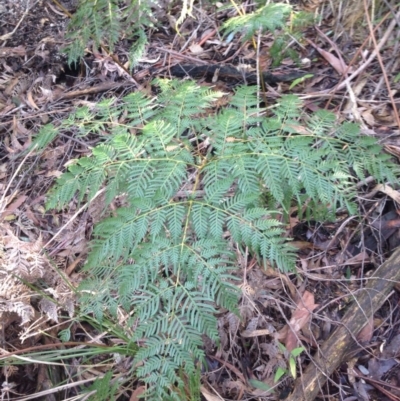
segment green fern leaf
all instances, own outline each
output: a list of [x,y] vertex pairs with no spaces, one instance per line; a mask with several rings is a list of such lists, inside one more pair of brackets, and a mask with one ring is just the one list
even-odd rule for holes
[[278,28],[283,27],[291,10],[291,7],[285,4],[278,3],[276,4],[268,4],[265,6],[260,8],[254,13],[232,18],[227,21],[222,28],[228,32],[244,32],[245,40],[248,40],[258,32],[262,32],[267,29],[273,31]]
[[[247,247],[263,266],[273,265],[284,271],[292,271],[296,255],[286,240],[283,226],[277,217],[297,202],[300,210],[307,204],[306,213],[308,217],[330,216],[339,205],[355,210],[354,180],[372,173],[381,181],[398,176],[398,171],[372,138],[362,138],[354,125],[340,125],[332,114],[322,111],[308,118],[302,117],[300,100],[293,96],[283,97],[270,115],[261,119],[257,99],[252,88],[238,87],[228,109],[213,117],[204,117],[202,113],[221,95],[189,82],[157,80],[160,90],[159,98],[153,99],[141,94],[130,94],[120,101],[112,99],[92,109],[82,108],[61,124],[59,129],[71,131],[75,118],[77,135],[86,135],[91,132],[107,132],[102,141],[92,150],[91,155],[75,161],[59,179],[47,202],[48,207],[64,208],[74,197],[79,202],[90,201],[101,188],[105,188],[109,204],[115,196],[123,195],[125,204],[96,225],[90,253],[85,269],[89,277],[81,286],[81,311],[92,314],[100,321],[105,316],[117,319],[119,308],[125,309],[136,329],[128,340],[142,344],[135,357],[134,364],[141,362],[135,374],[147,385],[149,399],[181,399],[187,390],[185,386],[197,376],[204,356],[202,341],[203,334],[218,342],[218,333],[215,313],[220,306],[237,313],[238,290],[233,272],[238,264],[235,249]],[[37,143],[45,144],[54,137],[54,126],[39,131]],[[266,208],[266,198],[274,209]]]

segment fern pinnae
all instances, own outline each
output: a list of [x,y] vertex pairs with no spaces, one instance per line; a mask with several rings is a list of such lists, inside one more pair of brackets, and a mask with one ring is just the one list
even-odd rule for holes
[[193,204],[191,216],[192,220],[193,228],[196,233],[197,238],[202,239],[206,238],[209,230],[209,218],[213,210],[206,204],[202,202],[197,202]]
[[232,172],[237,180],[237,184],[239,189],[242,193],[251,194],[256,194],[260,192],[261,186],[261,182],[260,178],[256,172],[256,159],[253,155],[244,153],[241,157],[237,158]]
[[244,32],[244,39],[248,40],[258,32],[262,32],[267,29],[273,32],[277,28],[283,27],[286,21],[286,16],[290,13],[291,7],[284,4],[267,4],[266,6],[259,8],[255,13],[243,15],[237,17],[231,18],[223,25],[223,29],[228,33],[233,32],[233,33],[240,32]]
[[[109,112],[85,109],[76,112],[79,135],[106,129],[107,138],[94,148],[91,155],[74,162],[59,179],[49,198],[47,207],[63,208],[76,196],[77,202],[89,200],[95,191],[105,185],[108,204],[116,195],[124,195],[125,207],[119,208],[95,227],[91,250],[85,269],[90,278],[82,286],[82,310],[101,319],[106,313],[116,316],[118,308],[124,308],[137,327],[130,340],[142,343],[134,362],[141,362],[135,373],[148,387],[150,399],[178,399],[185,391],[185,381],[175,373],[186,366],[189,376],[194,377],[198,368],[193,359],[202,359],[202,335],[206,334],[217,342],[217,323],[214,313],[219,305],[234,312],[237,308],[238,292],[234,271],[237,264],[233,243],[240,249],[247,247],[263,266],[273,265],[286,272],[294,268],[295,252],[285,240],[283,226],[276,216],[289,210],[294,201],[302,207],[307,201],[309,217],[329,206],[332,213],[339,205],[354,208],[354,180],[368,170],[382,180],[395,175],[393,166],[372,139],[362,140],[353,126],[332,128],[334,117],[324,113],[303,121],[299,100],[293,96],[281,98],[279,104],[271,110],[271,115],[260,118],[257,98],[250,87],[238,87],[228,108],[213,118],[201,115],[221,94],[197,87],[193,82],[158,80],[159,92],[157,99],[140,94],[127,95],[122,101],[112,101]],[[46,143],[54,136],[54,127],[42,128],[36,141]],[[60,125],[60,130],[71,130],[74,121],[70,120]],[[274,211],[265,207],[266,197]]]
[[143,126],[146,122],[151,120],[157,113],[155,98],[148,98],[145,94],[140,91],[136,91],[129,94],[122,99],[121,109],[125,112],[125,117],[129,122],[130,127],[139,127]]
[[39,151],[43,150],[44,149],[55,139],[58,134],[58,130],[56,128],[53,124],[47,124],[43,126],[42,126],[34,139],[32,144],[29,150],[35,149]]

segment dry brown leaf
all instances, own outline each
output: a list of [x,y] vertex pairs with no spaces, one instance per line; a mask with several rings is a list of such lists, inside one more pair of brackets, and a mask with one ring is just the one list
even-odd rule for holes
[[296,248],[298,250],[314,249],[315,248],[319,249],[319,247],[314,245],[313,243],[306,241],[293,241],[289,243],[291,246]]
[[54,97],[53,95],[53,91],[44,87],[40,86],[40,88],[43,94],[43,96],[46,100],[53,101]]
[[372,127],[376,125],[374,115],[373,117],[372,110],[368,109],[364,111],[361,114],[362,117],[367,124]]
[[204,397],[207,401],[223,401],[224,399],[218,395],[218,396],[211,393],[203,386],[201,386],[200,389],[201,392]]
[[297,334],[308,322],[310,318],[312,311],[319,305],[314,302],[314,295],[306,290],[297,304],[297,307],[292,316],[289,323],[289,328],[285,342],[286,349],[290,352],[297,347],[298,340],[297,339]]
[[2,47],[0,50],[0,57],[21,57],[26,55],[26,49],[21,44],[20,46],[14,47]]
[[359,264],[366,263],[370,261],[370,257],[366,251],[365,250],[346,260],[346,265],[354,265]]
[[189,47],[189,51],[190,50],[192,54],[198,55],[203,53],[204,51],[204,49],[198,44],[193,44]]
[[22,195],[18,198],[12,203],[2,212],[0,217],[3,218],[9,215],[14,213],[19,207],[20,206],[24,203],[28,196]]
[[16,88],[20,81],[19,77],[15,77],[9,82],[7,87],[4,91],[4,94],[8,96],[11,96],[13,93],[15,88]]
[[393,145],[384,145],[384,147],[385,151],[391,154],[399,159],[400,159],[400,147]]
[[399,204],[400,204],[400,193],[392,188],[390,185],[386,184],[377,184],[373,190],[374,191],[378,191],[382,192],[391,198],[396,202]]
[[61,171],[57,170],[51,170],[53,171],[48,171],[45,175],[45,177],[52,177],[59,178],[63,173]]
[[33,222],[36,226],[38,226],[40,225],[40,221],[37,219],[30,206],[26,206],[24,211],[27,218]]
[[345,63],[341,62],[341,60],[332,54],[318,47],[317,48],[318,52],[322,55],[329,64],[341,75],[343,75],[348,69],[347,65]]
[[48,319],[50,319],[57,323],[59,323],[58,318],[58,308],[56,303],[47,298],[43,298],[39,303],[39,307],[41,312],[47,315]]
[[232,395],[235,394],[234,399],[238,400],[242,400],[244,392],[247,388],[244,383],[238,380],[228,379],[223,381],[223,390],[224,394],[228,393]]
[[132,393],[130,398],[129,401],[138,401],[142,399],[143,398],[139,398],[145,391],[145,386],[139,386],[139,387],[135,389]]
[[296,294],[296,289],[294,285],[286,275],[281,273],[277,270],[271,267],[267,267],[266,269],[260,267],[260,271],[264,274],[269,277],[277,277],[282,280],[283,283],[286,284],[289,289],[290,293],[294,298]]
[[37,110],[39,110],[39,108],[35,102],[33,98],[32,91],[33,90],[29,90],[27,94],[27,103],[33,108]]
[[357,336],[356,338],[360,343],[364,344],[368,343],[371,339],[374,331],[374,323],[373,316],[370,316],[370,317],[367,323],[361,330]]
[[41,237],[35,242],[24,242],[14,235],[10,227],[3,222],[0,234],[0,247],[3,251],[0,255],[0,322],[4,323],[8,318],[9,313],[16,313],[21,320],[21,324],[23,325],[31,321],[35,315],[34,310],[30,303],[32,296],[32,292],[30,288],[21,282],[20,277],[28,283],[32,283],[48,274],[49,270],[49,266],[46,261],[39,253],[42,248]]
[[373,114],[376,121],[377,125],[384,125],[390,127],[398,126],[397,125],[396,118],[395,118],[393,110],[387,105],[383,105],[373,111]]
[[337,57],[331,53],[326,51],[323,49],[319,47],[310,40],[306,39],[321,55],[340,75],[344,75],[346,73],[350,72],[348,67],[343,60],[341,60]]
[[307,135],[311,135],[310,131],[305,127],[299,124],[290,123],[286,123],[285,126],[285,128],[289,129],[292,131],[294,131],[299,134]]
[[234,373],[237,377],[239,379],[244,383],[246,382],[246,380],[244,376],[236,367],[224,360],[214,355],[212,358],[219,362],[225,367]]
[[0,164],[0,180],[5,178],[7,177],[8,169],[8,163],[2,163],[4,164]]
[[271,331],[267,329],[261,329],[257,330],[244,330],[244,331],[240,333],[242,337],[247,338],[255,337],[260,336],[267,335],[271,334]]

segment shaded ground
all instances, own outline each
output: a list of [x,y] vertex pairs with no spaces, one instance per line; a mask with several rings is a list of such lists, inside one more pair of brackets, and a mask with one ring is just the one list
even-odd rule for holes
[[[70,342],[98,343],[104,346],[114,343],[113,335],[96,327],[92,322],[74,320],[75,299],[72,291],[59,276],[62,271],[73,289],[80,282],[80,267],[84,263],[93,226],[99,219],[103,206],[102,198],[75,217],[76,203],[62,213],[44,212],[45,194],[70,160],[88,154],[99,138],[94,136],[83,141],[73,134],[60,136],[43,155],[25,154],[34,133],[44,124],[66,118],[77,105],[90,104],[106,97],[121,96],[134,90],[151,90],[150,80],[158,76],[176,76],[183,71],[203,84],[214,85],[228,93],[240,82],[251,84],[247,70],[231,76],[232,68],[242,63],[253,69],[257,55],[250,43],[242,45],[237,38],[229,45],[214,30],[232,12],[213,10],[207,23],[199,26],[200,14],[208,10],[196,10],[197,20],[187,18],[178,37],[167,21],[159,21],[163,28],[151,33],[149,45],[142,61],[130,77],[121,66],[126,62],[124,42],[116,50],[120,64],[104,52],[89,50],[83,62],[75,68],[70,68],[60,50],[64,44],[64,33],[68,19],[63,11],[50,1],[7,1],[1,5],[0,44],[0,134],[2,139],[0,167],[2,266],[0,273],[1,352],[42,351],[63,347],[58,336],[68,327],[72,328]],[[241,255],[241,320],[229,312],[219,315],[220,347],[205,341],[208,369],[203,374],[202,395],[208,399],[220,394],[223,399],[282,399],[293,390],[294,381],[289,372],[275,385],[274,376],[278,368],[288,370],[290,355],[279,347],[278,340],[292,350],[301,342],[306,350],[297,359],[300,375],[323,343],[340,323],[356,293],[399,244],[398,191],[389,187],[376,187],[372,177],[359,184],[359,217],[339,213],[331,223],[303,222],[294,209],[287,232],[298,249],[298,272],[284,275],[271,269],[265,271],[248,255]],[[347,86],[342,84],[347,69],[353,72],[366,63],[374,45],[365,41],[369,34],[362,2],[355,1],[340,9],[331,9],[327,3],[298,5],[325,17],[320,26],[306,30],[304,43],[291,42],[290,46],[299,57],[298,62],[285,57],[279,68],[271,70],[269,52],[272,36],[262,37],[259,59],[263,69],[279,78],[313,72],[313,77],[289,90],[290,82],[267,82],[266,98],[272,100],[292,90],[303,97],[306,111],[325,107],[337,113],[338,118],[361,121],[364,135],[378,136],[395,158],[400,154],[397,119],[399,79],[398,39],[385,42],[380,53],[390,87],[386,87],[377,57]],[[399,341],[399,288],[397,283],[361,334],[353,333],[358,343],[336,368],[320,394],[336,400],[367,399],[400,400]],[[117,361],[108,355],[89,361],[96,369],[86,370],[84,357],[73,356],[68,366],[59,367],[33,363],[19,366],[2,365],[2,396],[12,399],[45,391],[62,382],[70,385],[57,395],[59,400],[73,396],[106,371],[111,364],[114,373],[123,374],[129,369],[130,358]],[[121,388],[121,399],[133,399],[142,388],[132,380],[131,388]],[[394,17],[391,13],[375,33],[377,41],[383,40]],[[388,9],[382,2],[375,15],[399,11],[393,1]],[[207,68],[191,76],[188,65]],[[389,38],[399,38],[400,27],[396,24]],[[63,2],[64,6],[73,13],[75,4]],[[267,393],[263,384],[276,388],[274,393]],[[227,75],[214,67],[227,66]],[[333,30],[330,40],[324,35]],[[338,62],[343,56],[346,67]]]

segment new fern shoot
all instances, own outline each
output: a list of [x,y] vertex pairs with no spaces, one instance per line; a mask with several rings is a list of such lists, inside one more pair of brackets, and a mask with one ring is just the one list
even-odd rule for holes
[[236,250],[248,247],[264,266],[270,264],[284,271],[292,271],[295,261],[294,252],[284,237],[281,213],[286,213],[294,203],[302,207],[307,204],[310,217],[317,210],[330,210],[344,206],[354,212],[354,183],[368,172],[381,182],[395,179],[394,168],[374,139],[360,135],[358,127],[351,123],[337,124],[334,115],[322,110],[310,116],[302,115],[301,102],[296,96],[283,96],[269,117],[261,110],[253,87],[239,87],[226,108],[215,114],[211,113],[213,103],[224,94],[197,85],[193,82],[156,79],[159,93],[155,99],[137,91],[121,99],[106,100],[92,108],[82,107],[57,127],[49,125],[41,129],[34,143],[43,149],[63,130],[73,131],[81,137],[95,133],[103,135],[103,141],[93,149],[90,156],[76,160],[58,180],[48,199],[47,208],[64,209],[72,199],[89,202],[101,188],[105,188],[107,202],[124,193],[128,203],[96,226],[89,258],[85,267],[88,279],[81,285],[81,311],[94,314],[100,322],[104,313],[116,316],[117,308],[123,308],[131,317],[126,326],[135,328],[131,341],[142,344],[134,359],[135,373],[146,385],[148,400],[183,400],[186,383],[196,376],[204,358],[202,335],[218,343],[218,334],[215,313],[220,306],[236,312],[238,298],[235,271],[238,265]]

